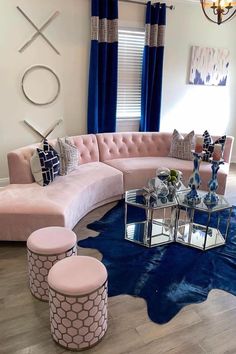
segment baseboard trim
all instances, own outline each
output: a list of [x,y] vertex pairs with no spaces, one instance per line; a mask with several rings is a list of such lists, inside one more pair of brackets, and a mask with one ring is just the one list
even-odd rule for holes
[[9,184],[9,178],[0,178],[0,188],[5,186]]

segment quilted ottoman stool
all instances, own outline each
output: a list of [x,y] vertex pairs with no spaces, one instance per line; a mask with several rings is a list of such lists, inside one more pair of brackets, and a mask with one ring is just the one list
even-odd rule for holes
[[30,289],[32,294],[37,298],[43,301],[48,301],[48,284],[47,279],[48,273],[53,264],[62,259],[77,254],[77,239],[74,232],[64,227],[48,227],[37,230],[30,235],[27,241],[27,246],[28,266]]
[[48,276],[51,331],[53,339],[59,344],[67,349],[76,350],[82,350],[90,348],[99,342],[103,337],[107,328],[107,272],[105,267],[101,262],[94,258],[86,256],[77,256],[64,259],[53,266],[50,271]]

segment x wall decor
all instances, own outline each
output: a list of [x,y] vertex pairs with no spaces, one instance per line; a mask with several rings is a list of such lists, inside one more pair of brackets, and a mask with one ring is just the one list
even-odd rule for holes
[[51,15],[45,23],[40,27],[36,26],[34,23],[24,11],[18,6],[17,5],[17,9],[26,19],[33,27],[36,31],[31,37],[19,50],[20,54],[21,53],[39,36],[41,36],[55,52],[59,55],[60,55],[59,51],[58,51],[48,38],[42,33],[45,28],[59,15],[59,11],[57,11]]
[[42,133],[26,120],[24,120],[24,123],[34,132],[38,135],[40,136],[41,140],[42,141],[46,139],[47,139],[48,136],[55,130],[57,126],[61,124],[63,121],[63,119],[58,119],[44,134]]

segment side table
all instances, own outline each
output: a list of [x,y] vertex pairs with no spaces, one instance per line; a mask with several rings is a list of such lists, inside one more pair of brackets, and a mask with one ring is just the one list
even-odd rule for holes
[[[172,201],[165,201],[164,203],[159,199],[145,198],[145,191],[141,189],[132,190],[126,191],[125,196],[125,239],[137,243],[146,247],[152,247],[169,243],[174,242],[175,230],[176,226],[177,202],[175,196]],[[143,214],[140,218],[135,218],[135,214],[130,221],[130,208],[137,208],[137,214],[140,208],[143,210]]]
[[[232,210],[232,206],[224,197],[219,195],[219,201],[217,205],[211,208],[206,206],[203,201],[203,197],[207,193],[199,190],[199,194],[201,198],[201,202],[192,207],[185,202],[185,196],[186,192],[179,192],[176,197],[178,205],[178,211],[176,221],[176,226],[175,241],[191,247],[194,247],[203,250],[207,250],[225,244],[230,223],[230,219]],[[196,220],[196,212],[200,213],[202,222],[198,223]]]

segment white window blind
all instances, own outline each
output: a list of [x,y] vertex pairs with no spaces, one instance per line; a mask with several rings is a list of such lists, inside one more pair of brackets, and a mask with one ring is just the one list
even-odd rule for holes
[[144,30],[133,30],[119,29],[118,36],[119,34],[118,61],[118,85],[117,108],[117,119],[139,119],[141,115],[141,86],[142,64],[143,51],[144,47],[145,34]]

